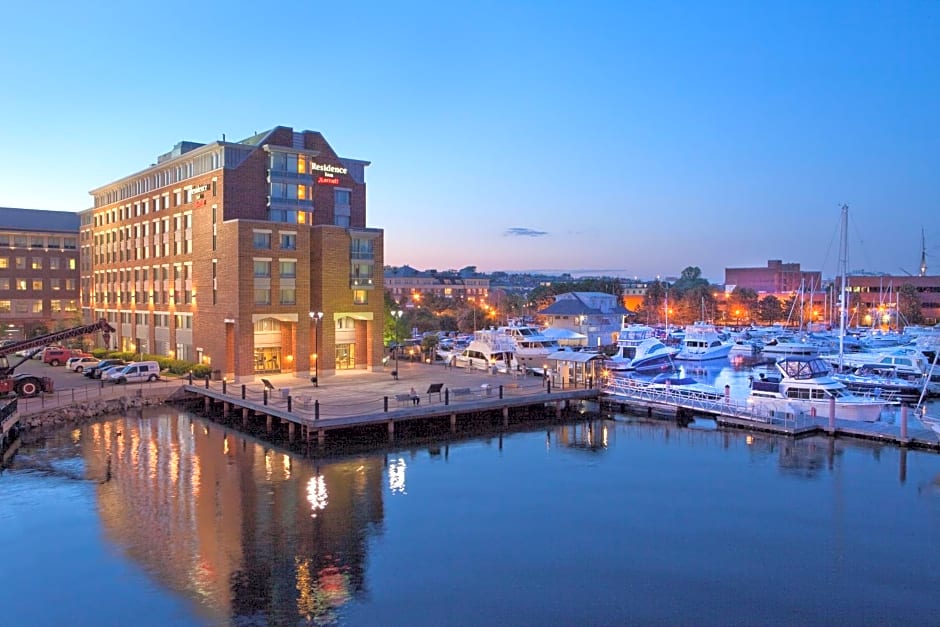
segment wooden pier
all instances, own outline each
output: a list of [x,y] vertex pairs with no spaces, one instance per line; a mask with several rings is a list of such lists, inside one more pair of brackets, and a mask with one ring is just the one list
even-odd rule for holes
[[358,403],[322,403],[308,393],[294,396],[274,394],[275,390],[266,386],[260,393],[242,386],[207,381],[200,384],[184,384],[171,400],[201,401],[207,415],[220,408],[223,416],[240,415],[243,428],[259,427],[262,422],[268,434],[281,433],[290,441],[298,440],[323,446],[330,432],[382,427],[387,431],[389,442],[394,442],[397,424],[422,421],[426,422],[449,420],[451,432],[456,432],[459,422],[469,416],[497,412],[501,413],[503,426],[508,426],[512,419],[528,416],[534,407],[543,413],[547,407],[553,416],[559,417],[573,405],[586,400],[596,401],[601,393],[596,389],[555,389],[539,387],[483,386],[479,389],[461,388],[445,388],[435,392],[421,394],[421,404],[412,404],[410,396],[401,395],[365,398]]
[[602,386],[601,405],[644,411],[650,417],[655,415],[679,418],[696,415],[711,417],[719,427],[776,434],[791,437],[825,436],[872,440],[903,447],[930,450],[940,453],[940,441],[934,431],[922,425],[909,414],[909,408],[903,405],[898,408],[897,423],[849,421],[803,413],[759,413],[747,406],[746,402],[731,398],[727,391],[724,395],[670,388],[632,380],[614,379]]

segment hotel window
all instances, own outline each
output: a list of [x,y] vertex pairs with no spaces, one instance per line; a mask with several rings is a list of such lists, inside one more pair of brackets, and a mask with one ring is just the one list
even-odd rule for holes
[[31,286],[32,290],[37,291],[43,291],[43,279],[32,279]]
[[68,261],[68,266],[69,270],[75,270],[76,268],[76,259],[71,257]]
[[4,278],[0,278],[0,290],[9,290],[10,288],[10,279],[5,277]]
[[368,290],[353,290],[353,303],[359,305],[368,304]]
[[36,270],[42,270],[43,267],[42,258],[37,258],[35,257],[31,259],[31,269]]
[[270,288],[254,288],[254,304],[259,305],[271,305],[271,292]]
[[0,234],[0,246],[7,247],[11,246],[10,245],[10,235],[8,234]]
[[280,290],[280,305],[292,305],[296,304],[296,292],[295,288],[291,287],[281,287]]
[[66,289],[69,290],[75,290],[76,288],[76,279],[74,279],[68,278],[70,279],[66,279]]
[[29,313],[39,314],[43,313],[42,300],[31,300],[28,301],[30,305],[30,309]]
[[55,313],[59,313],[63,311],[62,306],[62,301],[60,300],[54,299],[50,301],[50,308],[51,312]]
[[0,313],[11,313],[12,308],[10,300],[0,300]]
[[49,270],[60,270],[60,258],[56,257],[49,257]]
[[31,301],[25,300],[14,300],[13,303],[14,312],[17,314],[26,314],[30,312],[30,305]]
[[279,274],[281,278],[296,278],[296,272],[297,264],[296,260],[281,260],[279,263]]
[[27,280],[23,279],[16,279],[15,282],[16,290],[21,291],[25,291],[27,288]]
[[296,250],[296,233],[280,233],[280,248],[286,250]]
[[350,210],[349,206],[335,206],[334,211],[334,225],[347,228],[350,226]]
[[14,235],[14,247],[19,248],[26,248],[27,244],[27,237],[24,235]]
[[272,235],[270,231],[253,231],[253,245],[255,249],[271,249],[272,239]]
[[57,291],[61,289],[61,283],[60,279],[56,278],[51,278],[50,281],[50,286],[51,290]]
[[30,239],[30,248],[43,248],[45,243],[45,242],[43,237],[32,236]]
[[64,240],[63,248],[67,250],[73,250],[77,248],[77,238],[73,237],[65,237]]
[[15,257],[15,269],[20,270],[26,270],[26,257]]
[[259,278],[271,278],[271,267],[272,263],[271,260],[259,260],[255,259],[253,263],[254,271],[254,277]]
[[9,258],[7,257],[0,257],[0,269],[8,269],[9,267]]
[[336,206],[349,206],[350,204],[351,191],[347,189],[338,188],[334,190],[334,202]]
[[61,248],[61,241],[59,237],[49,237],[48,240],[47,245],[49,249],[56,248]]

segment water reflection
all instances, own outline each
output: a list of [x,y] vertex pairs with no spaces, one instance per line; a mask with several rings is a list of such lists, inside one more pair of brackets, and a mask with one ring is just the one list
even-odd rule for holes
[[193,597],[213,619],[261,617],[278,622],[286,608],[295,608],[301,618],[320,622],[361,589],[365,542],[371,528],[382,521],[383,466],[380,459],[364,457],[318,466],[312,461],[184,414],[155,418],[124,418],[89,426],[81,447],[89,477],[101,479],[97,497],[107,536],[166,586]]

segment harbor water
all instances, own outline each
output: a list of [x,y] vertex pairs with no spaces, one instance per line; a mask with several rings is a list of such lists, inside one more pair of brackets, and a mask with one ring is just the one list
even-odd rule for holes
[[[431,625],[658,624],[935,624],[940,608],[940,455],[871,443],[815,438],[797,440],[617,415],[584,414],[574,421],[450,441],[427,441],[368,453],[312,457],[231,430],[195,415],[166,406],[54,433],[20,448],[0,476],[0,536],[3,540],[0,624],[260,625],[265,624]],[[722,385],[738,376],[732,367],[713,381]]]

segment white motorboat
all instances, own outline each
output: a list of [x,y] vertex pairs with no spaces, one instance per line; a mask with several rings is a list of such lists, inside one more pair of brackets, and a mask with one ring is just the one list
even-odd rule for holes
[[835,400],[835,419],[873,422],[879,420],[884,410],[898,403],[882,398],[858,395],[848,390],[844,384],[832,378],[828,364],[820,358],[787,357],[775,363],[779,376],[767,377],[752,381],[747,403],[753,411],[767,415],[786,414],[804,414],[824,417],[829,415],[830,398]]
[[818,353],[818,347],[804,338],[796,338],[792,336],[784,335],[780,335],[770,340],[763,345],[762,352],[766,355],[778,358],[782,356],[816,356]]
[[722,339],[714,325],[703,322],[696,322],[695,324],[687,326],[678,352],[674,358],[678,360],[700,361],[727,358],[734,344],[733,342]]
[[546,357],[550,354],[561,350],[557,339],[544,335],[539,327],[529,325],[512,324],[476,333],[487,336],[498,342],[508,342],[508,350],[512,352],[517,364],[528,371],[541,371],[546,365]]
[[456,367],[489,371],[495,368],[499,372],[507,372],[518,369],[520,366],[515,357],[512,343],[504,338],[498,338],[488,332],[477,331],[468,346],[450,357],[450,364]]
[[666,346],[662,341],[655,337],[653,329],[649,326],[636,324],[625,324],[622,328],[618,339],[616,352],[605,361],[605,367],[611,370],[624,371],[638,371],[642,372],[667,370],[673,368],[672,358],[679,351],[675,348]]

